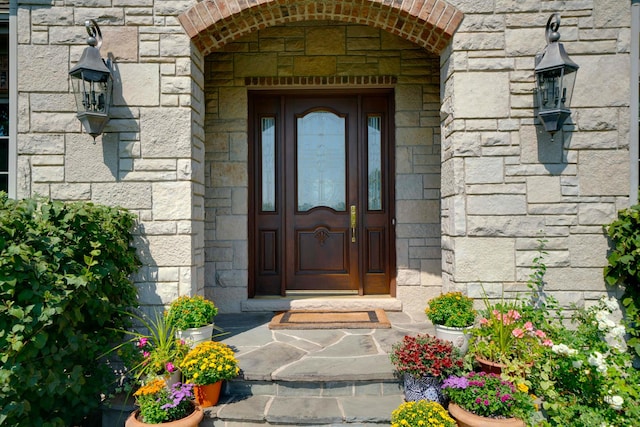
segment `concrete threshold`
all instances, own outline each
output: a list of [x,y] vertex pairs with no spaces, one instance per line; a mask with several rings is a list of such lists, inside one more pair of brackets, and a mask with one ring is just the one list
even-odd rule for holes
[[318,295],[310,294],[308,295],[300,295],[285,297],[258,297],[246,300],[241,303],[241,310],[244,312],[276,312],[290,310],[364,310],[380,308],[386,311],[397,312],[402,311],[402,302],[395,298],[388,296],[359,296],[329,295]]

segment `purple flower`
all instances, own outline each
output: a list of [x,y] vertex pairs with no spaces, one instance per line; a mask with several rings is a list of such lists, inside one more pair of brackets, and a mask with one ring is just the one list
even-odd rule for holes
[[451,376],[446,379],[443,382],[442,388],[447,388],[465,389],[469,386],[469,382],[466,377],[463,377]]
[[147,343],[149,338],[143,337],[138,341],[137,346],[140,348],[144,347]]

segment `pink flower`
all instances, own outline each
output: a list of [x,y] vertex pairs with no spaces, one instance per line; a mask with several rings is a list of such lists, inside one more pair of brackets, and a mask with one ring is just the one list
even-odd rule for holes
[[535,333],[536,336],[540,338],[546,338],[546,334],[545,332],[540,330],[536,330]]
[[166,370],[170,373],[173,373],[175,371],[175,367],[171,362],[167,362],[165,366]]
[[534,329],[532,322],[528,321],[524,324],[524,328],[528,331],[533,331]]
[[516,328],[512,331],[512,335],[516,337],[517,338],[522,338],[524,335],[524,330],[520,328]]
[[146,358],[147,358],[151,355],[150,354],[148,351],[144,351],[143,353],[143,357]]
[[552,347],[553,345],[553,344],[552,340],[548,339],[545,339],[542,343],[542,345],[549,347]]
[[140,348],[144,347],[147,343],[149,338],[143,337],[138,341],[137,346]]
[[480,322],[481,325],[485,325],[489,323],[489,320],[485,318],[481,318],[479,322]]

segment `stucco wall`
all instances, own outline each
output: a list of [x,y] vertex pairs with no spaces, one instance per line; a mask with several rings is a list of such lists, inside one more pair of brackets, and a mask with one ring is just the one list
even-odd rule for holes
[[[396,173],[397,294],[406,306],[424,301],[425,292],[436,294],[440,293],[440,222],[439,218],[440,156],[439,83],[439,58],[408,42],[383,31],[365,26],[331,22],[316,22],[310,21],[267,28],[242,38],[207,56],[205,60],[205,86],[207,113],[205,118],[206,162],[206,293],[227,310],[238,311],[242,300],[247,298],[248,265],[247,228],[248,170],[247,89],[286,87],[289,78],[331,76],[343,76],[344,84],[297,84],[300,89],[355,87],[356,78],[363,76],[391,76],[395,77]],[[257,85],[246,84],[246,78],[255,78]]]

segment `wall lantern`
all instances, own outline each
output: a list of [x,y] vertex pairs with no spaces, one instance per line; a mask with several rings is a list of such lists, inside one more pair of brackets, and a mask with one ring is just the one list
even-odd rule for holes
[[546,26],[546,37],[547,45],[541,54],[536,55],[535,63],[536,88],[538,107],[538,117],[544,125],[546,131],[553,134],[562,128],[564,122],[570,116],[571,112],[569,108],[573,91],[576,76],[579,66],[570,59],[563,46],[559,41],[560,37],[558,30],[560,26],[560,16],[556,12],[549,17]]
[[99,50],[102,44],[102,35],[99,27],[95,20],[85,21],[85,25],[88,35],[87,42],[89,46],[85,48],[79,61],[69,72],[77,107],[77,116],[86,130],[94,139],[103,132],[105,126],[109,120],[109,112],[112,88],[112,79],[110,67],[101,57]]

